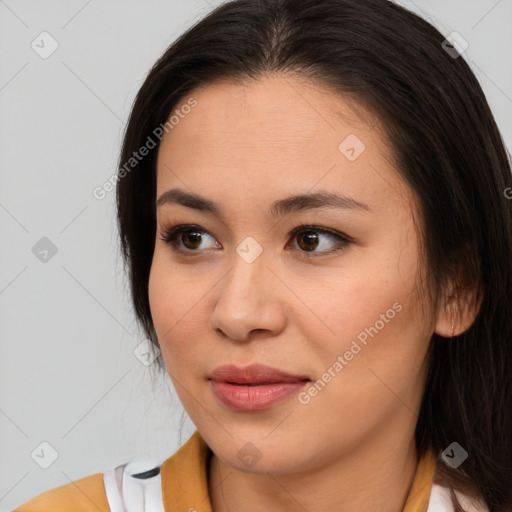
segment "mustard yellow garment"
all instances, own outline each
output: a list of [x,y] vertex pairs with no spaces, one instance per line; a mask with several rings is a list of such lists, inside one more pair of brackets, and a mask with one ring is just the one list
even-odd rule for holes
[[[173,455],[164,462],[161,469],[162,490],[165,512],[185,512],[192,509],[198,512],[212,512],[208,491],[207,468],[207,458],[209,449],[197,429],[187,442]],[[102,473],[97,473],[43,493],[17,508],[12,512],[110,512],[103,484]],[[430,452],[420,459],[412,486],[403,512],[426,512],[436,463],[434,456]]]
[[12,512],[110,512],[103,484],[103,476],[101,472],[93,475],[86,477],[45,492],[33,498],[18,508]]

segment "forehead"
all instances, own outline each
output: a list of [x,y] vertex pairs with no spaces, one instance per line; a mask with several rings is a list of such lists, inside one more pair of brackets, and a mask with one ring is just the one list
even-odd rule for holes
[[[313,144],[321,137],[329,144],[342,136],[345,131],[374,132],[378,121],[369,111],[349,97],[335,94],[333,90],[307,80],[285,75],[271,75],[240,83],[224,80],[205,85],[192,91],[188,97],[194,97],[197,101],[197,106],[187,115],[182,117],[180,131],[175,125],[172,129],[176,142],[194,133],[196,144],[223,140],[222,146],[236,146],[239,141],[245,141],[247,146],[265,142],[277,144],[282,140],[287,143],[298,142],[301,146]],[[188,98],[184,98],[177,107],[178,111]],[[371,137],[379,138],[375,132]]]
[[228,81],[217,82],[195,89],[174,108],[179,110],[192,96],[198,103],[165,134],[159,148],[157,167],[157,196],[172,186],[188,187],[199,193],[214,193],[221,202],[225,189],[252,190],[256,198],[274,194],[281,197],[284,193],[303,193],[321,183],[322,187],[345,193],[362,194],[367,202],[381,194],[384,187],[402,195],[407,192],[397,173],[392,169],[390,149],[385,142],[380,122],[361,105],[317,84],[289,76],[275,75],[242,84]]

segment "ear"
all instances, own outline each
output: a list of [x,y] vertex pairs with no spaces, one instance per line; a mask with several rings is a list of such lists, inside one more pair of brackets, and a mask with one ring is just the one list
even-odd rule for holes
[[460,335],[471,327],[480,309],[483,297],[476,301],[476,297],[475,290],[465,286],[451,284],[441,304],[438,314],[434,332],[443,337],[449,338]]

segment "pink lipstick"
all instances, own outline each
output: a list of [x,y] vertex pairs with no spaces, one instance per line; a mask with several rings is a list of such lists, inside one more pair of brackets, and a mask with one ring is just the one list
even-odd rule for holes
[[299,391],[310,380],[307,376],[290,374],[281,370],[258,364],[254,364],[242,368],[232,365],[221,366],[214,370],[209,377],[213,391],[218,400],[231,410],[242,411],[252,411],[266,409]]

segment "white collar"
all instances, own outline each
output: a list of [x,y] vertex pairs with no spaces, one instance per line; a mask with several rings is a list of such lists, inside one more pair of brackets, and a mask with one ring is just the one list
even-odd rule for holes
[[[450,494],[450,488],[434,483],[432,486],[428,504],[427,512],[454,512],[452,501]],[[458,500],[465,512],[489,512],[489,510],[486,506],[482,506],[479,502],[472,501],[468,496],[459,491],[455,491]]]

